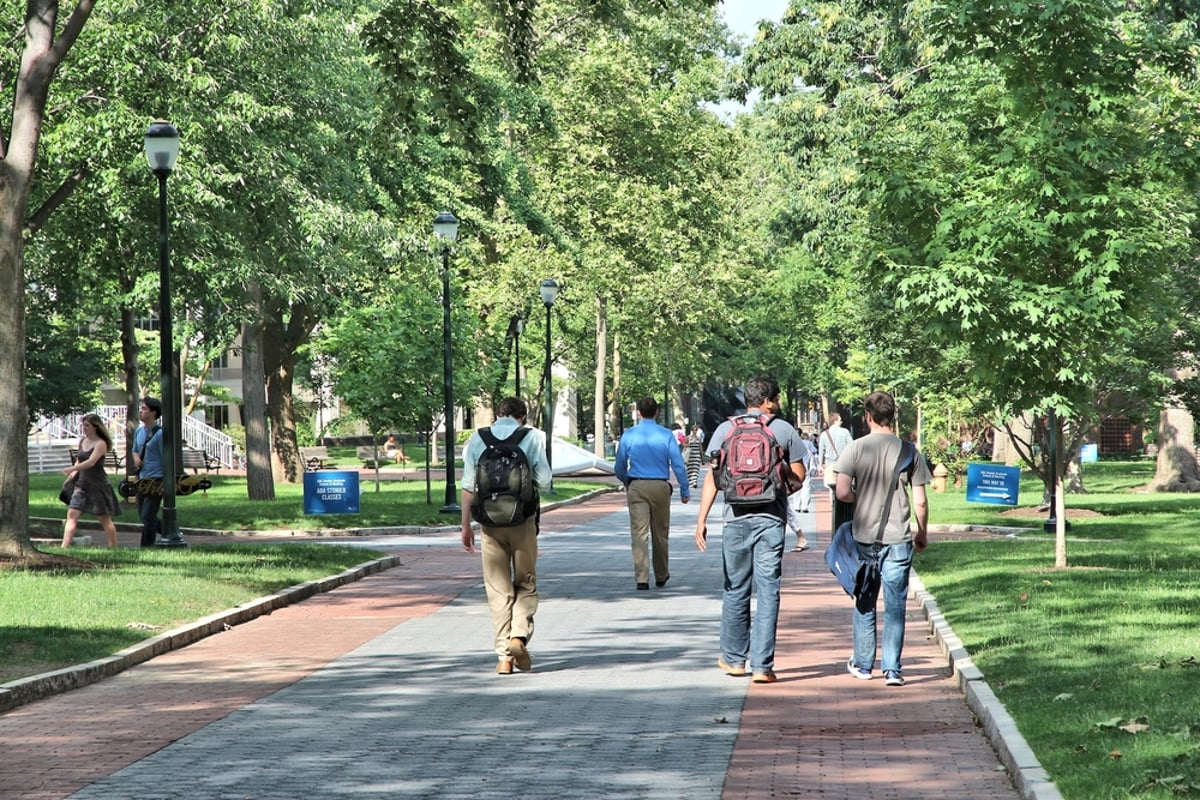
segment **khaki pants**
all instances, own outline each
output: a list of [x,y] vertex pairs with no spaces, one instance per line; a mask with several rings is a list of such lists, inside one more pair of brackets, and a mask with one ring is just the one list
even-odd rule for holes
[[537,544],[536,520],[532,518],[517,526],[500,528],[483,527],[481,546],[484,583],[495,632],[495,650],[498,656],[508,658],[508,639],[517,636],[531,641],[534,628],[534,618],[538,605],[536,578]]
[[649,583],[651,537],[653,541],[653,571],[657,583],[669,578],[669,546],[668,542],[670,518],[671,486],[667,481],[651,480],[632,480],[628,486],[627,495],[631,527],[631,539],[635,579],[635,583]]

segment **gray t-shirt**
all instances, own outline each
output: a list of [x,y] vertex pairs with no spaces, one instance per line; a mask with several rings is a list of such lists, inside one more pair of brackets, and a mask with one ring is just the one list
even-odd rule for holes
[[[889,483],[900,453],[900,439],[893,434],[872,433],[850,443],[834,465],[835,472],[853,477],[856,494],[853,523],[854,536],[858,542],[873,543],[878,532]],[[924,458],[914,449],[914,464],[900,475],[898,486],[893,494],[890,512],[882,541],[886,545],[910,540],[909,521],[911,509],[907,486],[922,486],[930,483],[931,475]]]
[[[773,417],[767,425],[783,450],[785,462],[790,465],[798,462],[807,464],[808,451],[796,429],[785,420],[779,417]],[[774,505],[763,508],[744,509],[726,505],[723,518],[727,520],[751,514],[761,514],[777,517],[782,521],[787,519],[787,496],[785,491],[779,497]],[[732,428],[732,421],[726,420],[718,426],[707,446],[706,455],[710,463],[720,450],[723,442]],[[751,410],[750,414],[760,413]],[[714,474],[710,479],[716,479]]]

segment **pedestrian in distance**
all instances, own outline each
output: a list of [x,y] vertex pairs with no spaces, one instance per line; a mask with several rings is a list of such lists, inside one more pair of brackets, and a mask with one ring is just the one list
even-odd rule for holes
[[704,436],[701,428],[697,423],[688,438],[688,443],[686,459],[686,468],[688,476],[688,485],[690,489],[699,489],[699,476],[702,469]]
[[[836,461],[837,495],[843,502],[854,503],[853,533],[860,557],[864,559],[878,558],[881,575],[881,591],[884,601],[883,637],[880,664],[887,686],[904,686],[902,662],[909,578],[914,552],[922,552],[927,547],[928,509],[925,486],[932,480],[926,463],[913,448],[911,464],[899,474],[897,487],[890,487],[902,454],[901,441],[895,432],[896,406],[891,394],[875,391],[864,401],[869,434],[852,442]],[[853,653],[847,663],[849,673],[862,681],[871,679],[877,650],[877,610],[873,605],[866,613],[855,608],[853,620]],[[916,524],[916,533],[911,530],[910,517]],[[880,539],[880,526],[885,520],[886,505],[886,522]],[[910,503],[907,488],[911,488],[912,498]]]
[[501,400],[493,426],[475,431],[464,448],[461,500],[461,538],[464,551],[475,553],[473,519],[480,522],[483,579],[494,630],[494,649],[498,659],[496,673],[512,674],[514,667],[522,671],[532,670],[532,658],[527,647],[534,634],[534,619],[538,607],[537,576],[537,545],[539,493],[551,490],[552,483],[551,468],[546,458],[544,433],[524,426],[527,413],[526,403],[515,396]]
[[831,531],[835,531],[840,524],[850,518],[853,510],[839,501],[836,494],[836,476],[835,467],[837,460],[853,439],[851,432],[843,426],[840,413],[835,412],[829,415],[828,425],[818,438],[818,453],[819,473],[825,486],[828,490],[831,504]]
[[[747,675],[747,660],[755,683],[775,683],[775,647],[787,510],[786,469],[797,484],[805,479],[805,450],[797,430],[783,418],[774,416],[778,409],[779,386],[773,379],[762,377],[747,382],[744,392],[747,414],[721,422],[709,441],[707,453],[712,465],[702,486],[695,540],[701,553],[707,550],[707,517],[720,491],[724,492],[722,547],[724,583],[718,667],[735,678]],[[763,444],[769,445],[771,463],[755,466],[755,474],[768,476],[758,484],[738,471],[749,467],[737,463],[748,459],[730,457],[733,450],[745,454],[764,451]],[[757,598],[751,619],[751,593]]]
[[101,417],[95,414],[87,414],[82,421],[82,437],[79,441],[76,462],[62,471],[67,477],[64,483],[64,489],[69,489],[68,511],[64,527],[62,546],[66,548],[71,547],[81,513],[95,514],[106,535],[108,548],[117,547],[117,532],[111,517],[121,515],[120,503],[104,469],[104,460],[113,447],[112,439]]
[[162,403],[156,398],[147,396],[142,398],[139,408],[140,427],[136,430],[132,457],[134,473],[138,483],[137,507],[142,526],[140,543],[142,547],[153,547],[161,533],[161,521],[158,516],[162,501],[162,481],[164,477],[162,450]]
[[670,502],[673,491],[669,476],[673,472],[680,488],[681,503],[690,502],[691,492],[682,453],[677,440],[676,432],[659,425],[656,420],[658,405],[652,397],[644,397],[636,402],[639,419],[636,425],[623,433],[617,448],[615,462],[616,477],[625,486],[630,519],[631,541],[636,590],[648,590],[651,570],[651,541],[653,546],[653,569],[656,586],[664,587],[670,578],[669,561]]
[[[788,511],[787,525],[797,536],[796,544],[792,547],[793,552],[803,552],[809,550],[812,544],[803,532],[803,515],[810,512],[812,504],[812,485],[817,459],[815,448],[805,433],[800,433],[801,439],[805,449],[804,465],[805,469],[805,479],[797,486],[794,481],[789,483]],[[812,536],[815,542],[815,530]]]

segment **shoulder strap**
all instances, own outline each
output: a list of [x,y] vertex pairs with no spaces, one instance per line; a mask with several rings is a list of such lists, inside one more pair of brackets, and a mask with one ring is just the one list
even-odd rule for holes
[[828,440],[833,451],[835,459],[839,457],[838,449],[835,443],[829,428],[827,428],[824,433],[824,435]]
[[146,430],[146,434],[138,454],[140,459],[144,460],[147,447],[152,438],[161,430],[161,425],[156,425]]
[[889,483],[880,524],[876,536],[875,542],[877,546],[881,543],[886,525],[890,517],[891,503],[901,473],[906,469],[913,459],[913,446],[907,441],[902,439],[898,458]]
[[490,427],[480,428],[478,432],[486,447],[496,447],[502,442],[508,445],[518,445],[528,433],[530,428],[522,426],[518,428],[504,440],[497,439],[492,432]]

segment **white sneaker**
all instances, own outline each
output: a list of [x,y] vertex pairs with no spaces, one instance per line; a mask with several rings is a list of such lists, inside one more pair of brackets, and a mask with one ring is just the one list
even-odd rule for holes
[[850,656],[847,662],[847,668],[849,673],[856,678],[862,680],[870,680],[872,677],[872,673],[868,670],[861,669],[854,663],[853,656]]

